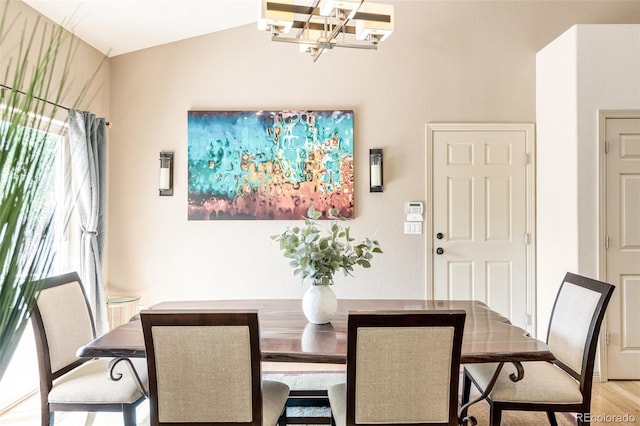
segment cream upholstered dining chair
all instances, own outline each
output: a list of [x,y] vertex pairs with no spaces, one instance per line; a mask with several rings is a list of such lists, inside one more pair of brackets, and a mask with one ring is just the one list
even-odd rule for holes
[[458,425],[457,409],[460,360],[463,329],[466,316],[464,311],[389,311],[350,313],[348,319],[346,383],[337,384],[327,389],[332,415],[332,423],[338,426],[370,425],[375,424],[412,425]]
[[[576,412],[579,425],[590,423],[586,417],[590,410],[593,370],[599,329],[614,287],[610,284],[574,274],[567,273],[558,291],[552,312],[548,329],[547,343],[556,358],[554,362],[523,362],[524,378],[514,383],[509,377],[511,365],[505,365],[487,399],[490,406],[490,425],[500,425],[503,410],[524,411],[545,411],[551,425],[557,425],[554,412]],[[496,369],[496,364],[470,364],[465,366],[465,373],[463,395],[463,404],[469,401],[471,382],[483,393],[487,387]]]
[[41,410],[41,425],[53,425],[55,411],[84,411],[88,412],[109,411],[113,412],[122,411],[125,426],[132,426],[136,424],[136,408],[145,398],[146,366],[143,360],[134,361],[138,375],[139,384],[124,364],[117,365],[114,370],[115,376],[122,374],[120,380],[116,381],[110,379],[108,374],[110,359],[106,358],[93,359],[79,358],[75,355],[78,349],[95,338],[95,329],[90,307],[87,302],[83,286],[77,273],[74,272],[45,279],[43,287],[39,294],[31,317],[38,355],[40,382]]
[[283,416],[289,393],[289,387],[284,383],[262,380],[258,317],[256,311],[176,310],[145,310],[140,313],[143,328],[148,365],[149,381],[150,415],[152,426],[170,424],[275,426]]

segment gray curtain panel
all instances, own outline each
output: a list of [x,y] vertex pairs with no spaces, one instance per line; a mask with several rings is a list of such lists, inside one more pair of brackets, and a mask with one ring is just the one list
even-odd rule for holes
[[95,320],[96,331],[99,336],[109,330],[108,323],[106,298],[102,273],[102,265],[105,200],[106,137],[106,123],[104,118],[99,118],[90,113],[81,111],[71,110],[69,114],[69,135],[71,156],[73,193],[77,196],[76,206],[82,230],[80,273]]

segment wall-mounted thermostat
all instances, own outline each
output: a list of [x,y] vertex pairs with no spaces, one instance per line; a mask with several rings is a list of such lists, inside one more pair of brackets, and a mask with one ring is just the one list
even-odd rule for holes
[[407,214],[406,215],[406,220],[404,223],[404,234],[422,234],[423,211],[424,211],[423,203],[415,201],[413,202],[408,202],[406,205]]
[[407,205],[407,212],[406,221],[415,222],[423,222],[423,202],[408,202]]

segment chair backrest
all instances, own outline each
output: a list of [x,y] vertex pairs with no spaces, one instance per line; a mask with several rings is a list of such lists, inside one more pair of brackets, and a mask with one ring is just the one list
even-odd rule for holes
[[259,334],[257,311],[171,310],[145,310],[140,313],[144,335],[149,378],[150,417],[152,425],[161,425],[166,423],[246,425],[262,425],[262,403]]
[[466,315],[464,311],[378,311],[374,312],[350,312],[348,318],[347,391],[346,422],[348,426],[386,423],[397,425],[409,424],[416,425],[438,424],[457,425],[457,402],[461,348],[464,323]]
[[592,378],[597,343],[599,331],[607,306],[614,289],[613,285],[567,272],[556,297],[551,316],[548,330],[547,343],[557,360],[556,364],[580,381],[582,392],[588,403],[590,399]]
[[38,354],[41,388],[47,392],[51,389],[52,381],[81,364],[89,359],[80,359],[75,355],[78,349],[95,338],[95,329],[92,315],[81,280],[76,272],[60,275],[45,279],[42,289],[39,293],[31,317]]

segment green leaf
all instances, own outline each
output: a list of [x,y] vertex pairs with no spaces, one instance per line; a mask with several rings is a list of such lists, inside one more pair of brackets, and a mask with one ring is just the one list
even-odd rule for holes
[[[49,168],[54,167],[52,152],[46,134],[54,132],[49,123],[60,112],[57,107],[50,108],[49,103],[58,104],[64,103],[74,107],[78,107],[92,80],[82,87],[71,88],[68,78],[69,71],[78,43],[61,26],[46,24],[39,19],[29,23],[11,9],[13,2],[4,2],[0,14],[0,50],[5,67],[2,82],[13,87],[0,89],[0,102],[5,108],[0,109],[0,272],[0,380],[4,373],[26,326],[44,277],[48,276],[53,259],[53,212],[46,208],[43,199],[48,193],[47,184]],[[56,206],[60,216],[66,216],[66,206]],[[72,99],[62,99],[70,93],[79,93]],[[71,200],[75,194],[69,194]]]
[[296,272],[304,278],[311,278],[323,285],[333,284],[333,275],[341,268],[344,275],[351,275],[355,265],[365,268],[369,268],[374,254],[379,254],[383,252],[378,246],[378,242],[368,238],[357,244],[352,243],[356,240],[350,236],[350,227],[339,224],[346,219],[337,217],[338,209],[332,209],[327,213],[327,217],[335,221],[329,226],[321,226],[318,220],[323,214],[310,205],[303,226],[285,230],[280,235],[281,249],[285,257],[292,259],[291,266],[300,265]]
[[317,220],[322,216],[322,212],[316,211],[314,206],[312,205],[311,205],[308,210],[307,213],[307,217],[313,220]]

